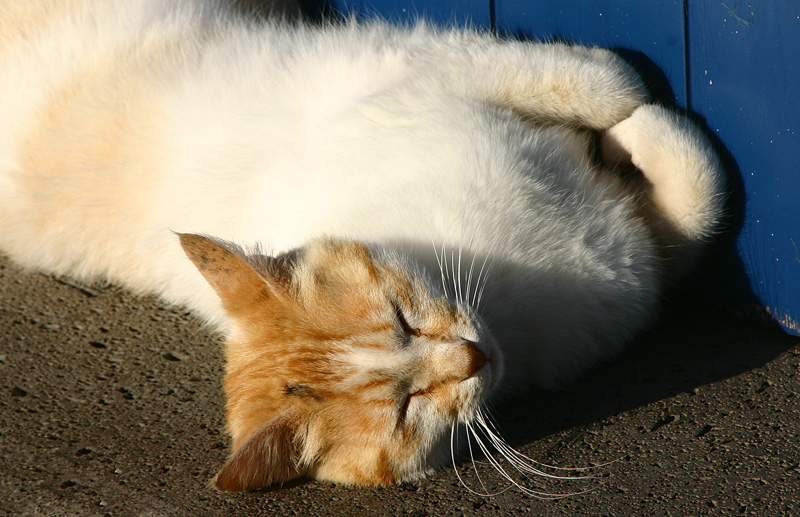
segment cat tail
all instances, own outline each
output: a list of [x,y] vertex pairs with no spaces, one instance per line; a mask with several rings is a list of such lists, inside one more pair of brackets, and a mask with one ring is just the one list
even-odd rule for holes
[[723,215],[726,188],[723,168],[708,138],[686,117],[658,105],[643,105],[636,109],[631,116],[610,128],[603,136],[601,147],[605,162],[615,164],[632,164],[641,172],[646,181],[642,189],[644,193],[640,200],[640,210],[652,228],[664,251],[672,272],[681,273],[693,266],[703,247],[718,229]]

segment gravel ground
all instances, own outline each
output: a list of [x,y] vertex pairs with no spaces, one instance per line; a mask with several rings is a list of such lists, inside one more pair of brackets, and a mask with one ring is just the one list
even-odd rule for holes
[[[219,493],[206,485],[228,453],[223,428],[222,343],[183,311],[111,286],[84,286],[41,274],[26,273],[5,260],[0,261],[0,452],[0,513],[32,515],[492,515],[800,515],[800,467],[798,405],[800,382],[800,340],[689,301],[677,301],[667,308],[660,324],[615,360],[596,369],[559,393],[533,391],[492,410],[510,443],[535,459],[561,466],[583,466],[614,462],[594,469],[595,479],[569,482],[537,481],[528,485],[547,492],[585,492],[554,501],[538,500],[511,489],[493,497],[477,496],[461,486],[453,468],[446,468],[418,484],[361,489],[311,482],[277,492]],[[475,471],[490,491],[506,486],[490,466],[462,461],[457,471],[474,490],[481,486]]]

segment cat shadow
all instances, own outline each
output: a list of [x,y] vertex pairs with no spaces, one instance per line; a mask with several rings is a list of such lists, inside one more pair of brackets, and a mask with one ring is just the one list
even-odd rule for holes
[[[492,415],[511,446],[519,447],[567,430],[601,428],[617,415],[659,401],[664,401],[683,393],[694,396],[699,388],[725,380],[763,366],[797,344],[797,338],[747,320],[736,318],[710,305],[694,301],[691,293],[686,293],[665,307],[660,322],[633,342],[619,355],[585,374],[560,391],[532,390],[521,392],[492,408]],[[663,415],[659,415],[650,422],[640,422],[644,432],[652,431],[664,424]],[[556,442],[569,438],[560,436]]]

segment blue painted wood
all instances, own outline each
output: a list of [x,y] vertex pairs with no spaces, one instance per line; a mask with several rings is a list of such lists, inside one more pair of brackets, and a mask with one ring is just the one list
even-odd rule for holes
[[682,0],[495,0],[496,27],[499,33],[522,34],[542,39],[557,38],[573,42],[640,52],[657,66],[649,67],[646,60],[632,59],[634,65],[638,65],[646,75],[655,73],[659,68],[665,77],[653,77],[653,86],[670,84],[672,92],[656,91],[662,101],[676,102],[682,106],[686,105],[684,29],[684,9]]
[[800,2],[722,2],[717,0],[689,1],[689,70],[690,108],[705,117],[709,127],[730,152],[738,167],[739,187],[745,202],[741,229],[734,246],[743,267],[737,272],[738,264],[725,263],[724,274],[718,275],[715,291],[723,294],[725,304],[746,314],[772,319],[787,331],[800,335],[800,142]]
[[491,23],[491,12],[489,0],[343,0],[335,3],[338,10],[344,13],[353,13],[363,17],[381,17],[395,22],[410,23],[421,17],[445,26],[458,25],[469,25],[488,28]]

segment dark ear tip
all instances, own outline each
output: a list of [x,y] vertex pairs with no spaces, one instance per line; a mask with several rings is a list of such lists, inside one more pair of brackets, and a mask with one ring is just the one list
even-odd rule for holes
[[178,236],[180,244],[182,248],[189,258],[194,259],[195,255],[201,250],[212,248],[216,248],[220,245],[212,242],[208,237],[198,234],[173,232]]
[[184,246],[190,243],[203,239],[200,235],[188,233],[172,232],[178,237],[180,242],[182,246]]

